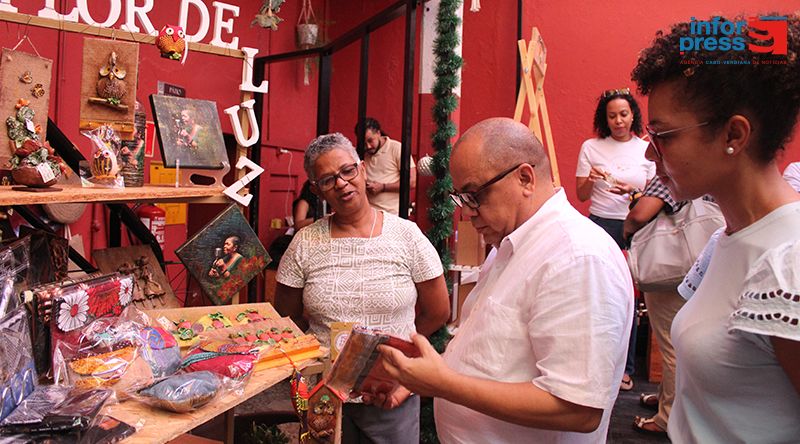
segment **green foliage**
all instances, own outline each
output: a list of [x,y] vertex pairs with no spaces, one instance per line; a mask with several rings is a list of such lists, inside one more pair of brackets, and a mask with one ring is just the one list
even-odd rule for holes
[[290,442],[288,437],[275,425],[270,426],[268,427],[262,424],[252,423],[252,428],[244,437],[246,443],[251,444],[287,444]]
[[436,179],[428,194],[431,201],[431,207],[428,211],[428,217],[433,227],[427,232],[428,237],[437,250],[446,272],[452,261],[447,239],[453,235],[452,220],[455,207],[448,194],[452,189],[452,179],[449,172],[449,163],[452,146],[451,141],[457,134],[457,129],[449,116],[457,109],[458,99],[452,90],[459,85],[458,71],[462,65],[462,58],[454,52],[459,43],[458,27],[461,20],[457,13],[462,0],[442,0],[439,5],[436,27],[437,33],[433,49],[435,57],[434,70],[436,77],[432,90],[435,101],[432,112],[437,129],[432,136],[432,144],[435,151],[431,168]]
[[[448,195],[453,188],[449,165],[452,148],[451,140],[457,135],[457,128],[449,116],[458,108],[458,97],[452,92],[459,84],[458,71],[463,63],[463,59],[454,52],[459,43],[458,27],[461,20],[457,13],[462,0],[440,0],[436,26],[437,34],[434,44],[433,51],[435,56],[434,71],[436,78],[432,90],[435,102],[432,109],[436,130],[432,136],[432,143],[435,152],[431,166],[436,179],[428,192],[431,202],[427,215],[433,227],[426,234],[436,248],[448,279],[448,288],[450,288],[448,271],[452,260],[447,240],[452,236],[454,204]],[[438,444],[433,412],[433,399],[422,397],[420,415],[420,442],[426,444]],[[450,336],[444,327],[431,336],[430,342],[438,352],[442,353]]]

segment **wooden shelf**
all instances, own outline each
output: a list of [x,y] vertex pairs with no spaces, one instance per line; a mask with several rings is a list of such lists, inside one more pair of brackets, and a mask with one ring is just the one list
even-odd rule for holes
[[63,191],[41,192],[13,191],[10,186],[0,186],[0,206],[87,202],[170,202],[193,203],[227,203],[231,201],[222,192],[223,188],[213,187],[177,187],[166,185],[148,185],[141,187],[132,187],[121,189],[97,188],[86,188],[76,185],[60,185],[56,185]]

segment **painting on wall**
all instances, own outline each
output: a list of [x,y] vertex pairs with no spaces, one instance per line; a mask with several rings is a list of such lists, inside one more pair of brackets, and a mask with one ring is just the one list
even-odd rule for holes
[[253,278],[265,269],[270,260],[265,248],[235,203],[221,213],[176,250],[176,254],[192,276],[198,281],[208,297],[217,305],[229,304],[237,293]]
[[222,169],[228,160],[216,103],[212,101],[192,99],[162,95],[151,95],[150,98],[163,160],[166,167],[175,168],[178,161],[180,168],[215,169]]

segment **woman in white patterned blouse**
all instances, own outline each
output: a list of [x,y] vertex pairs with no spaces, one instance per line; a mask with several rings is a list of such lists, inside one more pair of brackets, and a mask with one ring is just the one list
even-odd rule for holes
[[[372,208],[367,199],[365,170],[351,142],[340,133],[321,136],[311,142],[305,153],[304,167],[315,193],[327,201],[335,213],[300,230],[294,237],[279,265],[277,276],[276,308],[283,315],[290,315],[301,327],[307,324],[323,345],[330,343],[330,323],[335,322],[351,322],[378,329],[409,340],[415,331],[428,336],[444,324],[449,314],[448,296],[440,260],[434,248],[414,223]],[[417,443],[419,439],[419,400],[402,387],[379,406],[350,403],[345,404],[343,423],[343,443],[368,440],[378,442]]]

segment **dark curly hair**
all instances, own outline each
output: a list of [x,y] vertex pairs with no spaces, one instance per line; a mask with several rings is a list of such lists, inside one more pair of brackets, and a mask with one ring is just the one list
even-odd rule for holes
[[377,119],[370,117],[365,117],[365,120],[355,126],[355,130],[356,134],[360,134],[369,130],[380,133],[384,136],[388,135],[383,131],[379,122]]
[[594,118],[594,131],[600,138],[605,138],[611,136],[611,130],[608,124],[607,113],[607,104],[613,100],[621,98],[628,102],[633,114],[633,119],[631,131],[638,136],[642,134],[643,127],[642,124],[642,114],[637,102],[631,94],[615,93],[607,96],[604,93],[599,99]]
[[[651,46],[640,53],[637,65],[632,72],[632,78],[643,95],[649,94],[656,85],[676,80],[682,100],[695,111],[699,118],[711,122],[704,131],[715,131],[734,114],[744,115],[753,125],[757,137],[758,151],[754,155],[761,163],[768,163],[774,159],[777,151],[787,143],[797,119],[800,108],[800,20],[797,15],[789,15],[786,64],[750,64],[755,56],[749,51],[734,51],[698,52],[693,59],[703,64],[681,64],[686,57],[679,51],[681,37],[692,37],[689,23],[674,24],[668,34],[658,31]],[[750,37],[746,26],[741,34],[747,43],[760,43]],[[746,21],[745,17],[739,16],[731,21]],[[731,64],[730,61],[747,62],[746,64]]]

